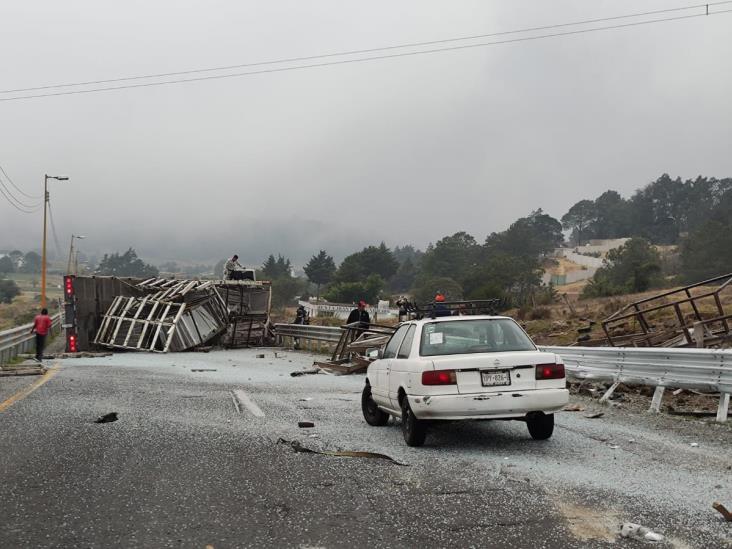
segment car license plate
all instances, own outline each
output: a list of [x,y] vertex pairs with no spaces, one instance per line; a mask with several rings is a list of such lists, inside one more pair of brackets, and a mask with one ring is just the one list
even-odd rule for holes
[[493,370],[491,371],[482,371],[481,376],[482,386],[505,386],[511,384],[510,377],[510,370]]

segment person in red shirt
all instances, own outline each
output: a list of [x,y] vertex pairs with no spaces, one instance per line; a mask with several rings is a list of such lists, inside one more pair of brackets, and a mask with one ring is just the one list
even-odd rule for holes
[[35,333],[36,337],[36,356],[35,358],[37,362],[41,362],[43,358],[43,352],[46,338],[50,331],[52,323],[51,319],[46,308],[43,308],[40,314],[35,317],[32,329],[31,330],[31,334]]

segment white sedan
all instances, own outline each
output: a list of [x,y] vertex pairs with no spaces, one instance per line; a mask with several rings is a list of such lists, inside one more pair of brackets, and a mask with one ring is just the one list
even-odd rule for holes
[[409,446],[419,446],[424,443],[428,424],[433,420],[510,419],[524,420],[533,439],[547,439],[553,434],[554,412],[561,410],[568,402],[564,365],[561,358],[554,354],[539,351],[524,330],[512,318],[493,316],[460,316],[416,320],[402,323],[374,362],[369,365],[362,400],[363,415],[369,425],[385,426],[390,415],[401,418],[404,438]]

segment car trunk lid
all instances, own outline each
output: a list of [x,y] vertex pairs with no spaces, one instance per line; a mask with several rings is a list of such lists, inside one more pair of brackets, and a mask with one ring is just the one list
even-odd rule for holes
[[536,389],[535,368],[536,364],[555,363],[555,357],[552,353],[532,352],[520,351],[522,352],[483,353],[472,355],[443,356],[433,361],[435,369],[456,369],[457,391],[465,394],[476,393],[512,391],[520,391]]

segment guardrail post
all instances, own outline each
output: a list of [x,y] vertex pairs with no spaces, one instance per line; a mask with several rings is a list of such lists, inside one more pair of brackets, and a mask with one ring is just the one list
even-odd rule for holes
[[720,393],[720,400],[716,418],[716,422],[726,422],[727,420],[730,397],[730,393]]
[[599,400],[600,403],[605,403],[610,397],[618,386],[620,382],[619,381],[615,381],[611,386],[603,395]]
[[649,411],[659,413],[665,388],[663,385],[657,385],[652,398],[651,405]]

